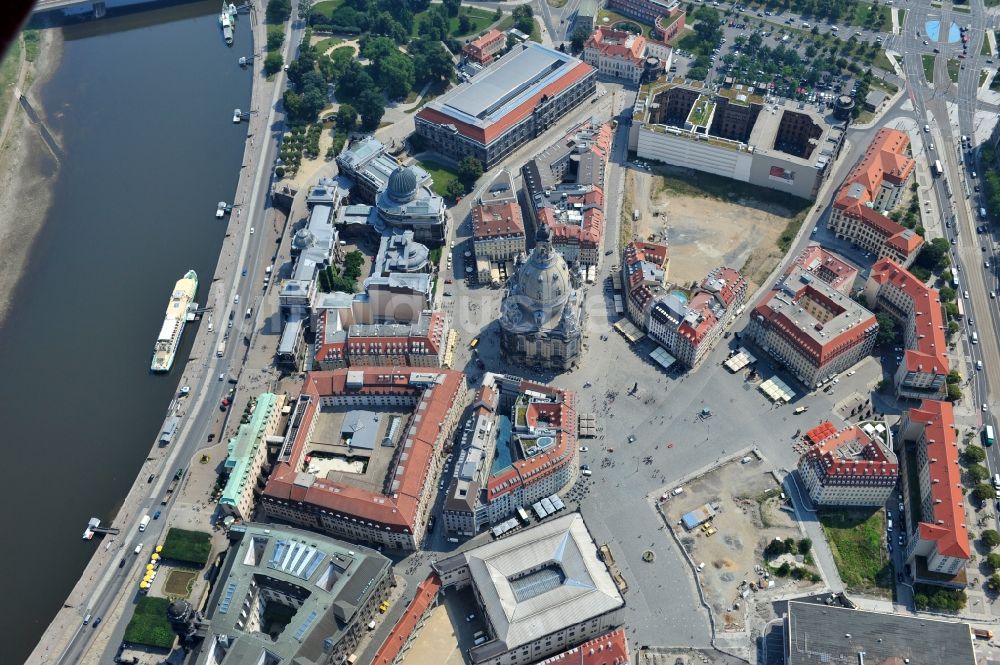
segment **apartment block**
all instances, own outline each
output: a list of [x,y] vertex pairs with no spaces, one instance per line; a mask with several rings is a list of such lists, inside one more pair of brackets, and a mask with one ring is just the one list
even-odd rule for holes
[[807,432],[804,438],[809,447],[801,457],[798,466],[799,474],[814,504],[821,506],[860,506],[881,507],[887,502],[897,485],[899,469],[896,457],[892,451],[891,438],[887,428],[880,424],[851,425],[838,432],[831,422],[827,421]]

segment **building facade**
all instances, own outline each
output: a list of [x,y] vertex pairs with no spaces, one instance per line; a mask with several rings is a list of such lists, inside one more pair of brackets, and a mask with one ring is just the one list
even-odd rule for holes
[[924,242],[921,236],[890,219],[882,212],[892,210],[898,205],[912,177],[915,161],[905,154],[910,142],[906,132],[883,127],[877,134],[861,159],[845,180],[834,200],[828,225],[832,232],[880,258],[889,258],[906,268],[910,265]]
[[462,84],[425,105],[415,116],[415,132],[427,140],[431,148],[458,161],[468,156],[476,157],[487,170],[492,168],[526,142],[541,135],[567,113],[580,107],[596,88],[596,69],[566,54],[533,42],[517,44],[505,55],[495,61],[470,81]]
[[938,290],[929,287],[891,259],[881,259],[873,265],[864,292],[869,306],[885,312],[898,322],[903,332],[905,352],[893,380],[898,397],[912,399],[943,399],[947,393],[947,378],[949,371],[944,317]]
[[635,84],[639,83],[644,73],[644,65],[646,53],[646,41],[643,36],[599,26],[584,43],[583,60],[595,68],[601,75]]
[[250,402],[251,413],[249,422],[241,424],[235,436],[229,439],[227,450],[227,458],[223,468],[228,477],[218,504],[224,513],[242,521],[251,519],[255,505],[255,498],[262,480],[262,470],[267,458],[268,442],[276,434],[286,396],[263,392]]
[[799,475],[814,504],[820,506],[860,506],[883,507],[897,487],[899,469],[889,432],[883,425],[852,425],[838,432],[828,420],[805,434],[805,439],[809,446],[800,459],[798,466]]
[[463,55],[468,59],[479,64],[484,65],[493,61],[496,56],[500,54],[505,50],[507,41],[505,34],[495,29],[491,29],[482,35],[466,44],[463,48]]
[[[270,478],[259,501],[264,516],[345,539],[403,550],[416,550],[423,540],[442,465],[442,451],[453,433],[467,401],[462,373],[441,369],[419,371],[401,367],[374,367],[361,370],[340,370],[309,373],[290,416],[290,426]],[[405,420],[397,414],[383,418],[382,444],[365,449],[315,440],[320,422],[336,416],[345,407],[377,413],[403,410],[411,415]],[[367,457],[371,473],[384,468],[384,475],[369,476],[368,470],[346,474],[326,472],[308,457]]]
[[[909,531],[905,551],[905,558],[912,576],[919,582],[961,588],[967,585],[965,569],[971,558],[972,550],[966,521],[959,455],[952,405],[948,402],[925,400],[920,406],[904,412],[899,428],[899,437],[905,446],[914,447],[916,469],[902,475],[904,497],[919,496],[920,505],[907,505],[908,512],[919,516],[919,521],[913,530],[902,524]],[[915,476],[918,487],[909,487]]]
[[655,298],[664,295],[663,289],[667,283],[669,272],[669,246],[664,243],[633,241],[626,245],[622,255],[622,282],[625,293],[626,312],[631,320],[642,330],[648,329],[649,312]]
[[509,362],[561,371],[569,370],[577,362],[582,349],[582,331],[585,314],[576,281],[567,266],[566,261],[552,246],[552,234],[546,225],[539,228],[535,247],[527,260],[517,266],[515,274],[508,282],[500,311],[500,347],[502,356]]
[[795,265],[780,280],[755,308],[745,332],[746,336],[785,367],[810,390],[853,366],[872,352],[879,327],[874,315],[849,297]]

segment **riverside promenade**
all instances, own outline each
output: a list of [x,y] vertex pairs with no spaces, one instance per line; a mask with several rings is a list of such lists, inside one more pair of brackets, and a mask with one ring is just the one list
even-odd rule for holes
[[[211,418],[211,432],[222,441],[230,412],[220,413],[213,402],[205,404],[204,388],[215,378],[209,375],[209,361],[214,360],[216,336],[202,320],[178,385],[193,386],[191,395],[180,402],[181,432],[171,445],[160,447],[158,440],[152,441],[148,456],[114,518],[106,525],[121,528],[119,537],[94,541],[95,553],[25,663],[33,664],[110,662],[120,642],[134,603],[134,597],[141,571],[133,562],[131,549],[124,548],[154,488],[161,488],[177,467],[214,473],[215,464],[198,466],[197,462],[201,449],[211,446],[203,436],[200,441],[189,441],[197,413]],[[239,277],[241,254],[245,249],[245,229],[252,213],[251,200],[255,200],[255,178],[262,172],[263,188],[269,180],[270,169],[258,169],[270,139],[274,104],[285,81],[282,72],[268,81],[263,72],[262,57],[257,57],[252,67],[251,114],[239,181],[232,199],[237,206],[230,218],[213,279],[201,281],[209,286],[207,293],[198,299],[214,307],[216,330],[226,325],[222,316],[229,299],[229,289]],[[249,0],[251,13],[240,17],[251,21],[253,45],[261,46],[266,43],[266,26],[263,22],[265,0]],[[159,525],[175,521],[171,511],[197,503],[197,499],[184,496],[187,481],[164,509]],[[90,607],[103,620],[100,626],[83,626],[82,619]],[[291,42],[292,26],[286,23],[285,57],[296,48]],[[208,532],[210,512],[198,511],[201,527]],[[238,73],[238,52],[233,50],[233,68]],[[127,566],[119,570],[118,560],[128,556]],[[151,487],[147,477],[156,474],[156,485]],[[233,366],[232,376],[238,375],[240,368]],[[191,523],[191,516],[185,515],[181,521]],[[98,607],[106,607],[102,616]]]

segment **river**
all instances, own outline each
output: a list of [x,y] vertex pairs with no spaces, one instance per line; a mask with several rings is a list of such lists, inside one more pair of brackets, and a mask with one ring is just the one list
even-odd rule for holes
[[171,375],[155,376],[148,371],[152,349],[173,283],[192,267],[200,276],[199,301],[204,300],[225,232],[225,223],[213,217],[218,200],[233,200],[243,153],[247,125],[233,126],[232,109],[249,104],[251,75],[237,66],[238,56],[252,53],[248,15],[240,14],[235,47],[224,46],[217,20],[219,2],[210,0],[63,27],[63,57],[52,77],[36,95],[66,155],[52,180],[53,200],[0,333],[0,374],[3,378],[2,423],[6,470],[0,493],[6,516],[0,564],[7,580],[0,602],[0,616],[7,616],[5,662],[23,662],[68,594],[100,541],[81,541],[81,533],[92,515],[108,522],[127,493],[157,434],[196,331],[189,326]]

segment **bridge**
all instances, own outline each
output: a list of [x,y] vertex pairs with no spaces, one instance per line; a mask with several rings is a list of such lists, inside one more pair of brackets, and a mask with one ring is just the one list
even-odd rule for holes
[[121,532],[118,528],[110,527],[100,527],[101,519],[94,517],[89,520],[87,528],[83,534],[83,539],[90,540],[95,535],[117,535]]

